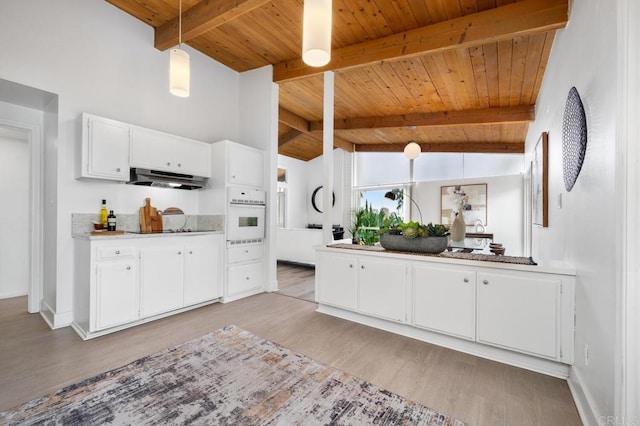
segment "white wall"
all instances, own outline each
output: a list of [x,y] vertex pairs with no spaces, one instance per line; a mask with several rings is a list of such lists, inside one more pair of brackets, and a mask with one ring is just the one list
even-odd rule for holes
[[[572,3],[570,18],[566,29],[558,31],[547,67],[536,107],[536,120],[530,127],[526,142],[526,152],[530,154],[542,131],[549,131],[549,228],[534,227],[532,238],[534,259],[565,260],[574,265],[577,271],[576,302],[575,365],[571,372],[570,385],[585,397],[577,403],[586,422],[595,424],[599,416],[608,416],[614,414],[614,366],[616,290],[616,223],[615,175],[616,133],[616,2],[605,2],[597,0],[584,0]],[[587,151],[582,170],[572,191],[565,192],[562,171],[562,119],[567,94],[572,85],[578,89],[586,111],[588,131]],[[555,201],[560,193],[562,197],[562,209],[558,208]],[[589,358],[587,363],[584,356],[584,346],[588,344]],[[590,407],[580,406],[585,399]]]
[[[335,204],[333,207],[333,215],[332,224],[337,225],[341,225],[346,229],[351,223],[345,223],[345,218],[350,210],[350,189],[351,187],[349,174],[351,167],[351,154],[341,149],[334,149],[333,154],[334,158],[333,171],[333,191],[335,194]],[[322,155],[307,162],[307,171],[308,175],[306,205],[307,211],[308,223],[321,224],[323,221],[322,214],[313,209],[311,202],[311,197],[315,189],[319,186],[323,185],[323,172]],[[321,197],[318,192],[318,201]],[[325,209],[318,206],[323,212]]]
[[0,211],[0,221],[3,231],[0,240],[0,298],[20,296],[28,294],[29,274],[29,203],[30,161],[28,140],[26,132],[19,132],[11,131],[0,124],[0,195],[3,207]]
[[[523,255],[523,186],[523,175],[519,175],[487,177],[471,179],[462,179],[419,182],[414,185],[413,198],[420,207],[424,222],[441,223],[441,186],[478,184],[487,183],[487,224],[485,232],[494,234],[494,241],[502,243],[506,250],[507,255],[519,256]],[[473,227],[467,227],[467,232],[473,232]]]
[[191,97],[176,98],[168,92],[168,52],[160,52],[153,47],[153,28],[101,0],[34,0],[26,2],[0,2],[0,47],[4,55],[0,65],[0,78],[59,94],[58,115],[55,119],[55,105],[45,119],[53,133],[45,134],[45,209],[54,209],[55,226],[48,221],[45,231],[45,273],[54,272],[55,279],[45,276],[45,301],[61,319],[56,325],[66,325],[72,318],[73,280],[73,242],[71,236],[71,212],[97,212],[101,198],[106,198],[109,205],[116,213],[135,213],[147,195],[158,208],[177,205],[189,213],[200,213],[198,196],[194,193],[131,186],[107,182],[74,180],[74,173],[80,129],[77,118],[81,112],[88,112],[126,122],[209,142],[224,139],[239,140],[239,74],[187,47],[191,57]]
[[309,222],[308,217],[308,206],[309,202],[308,197],[308,163],[304,161],[281,155],[278,155],[278,167],[286,169],[287,182],[277,185],[284,188],[286,193],[285,210],[285,228],[305,228]]

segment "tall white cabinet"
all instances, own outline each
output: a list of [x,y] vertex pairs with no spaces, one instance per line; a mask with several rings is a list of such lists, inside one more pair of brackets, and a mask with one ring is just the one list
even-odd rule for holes
[[[229,198],[228,193],[229,188],[235,188],[265,190],[265,178],[266,162],[264,151],[228,140],[222,140],[211,145],[211,155],[213,188],[210,202],[215,203],[214,210],[222,212],[228,217]],[[267,279],[265,256],[264,241],[232,241],[227,237],[225,254],[224,303],[266,291]]]

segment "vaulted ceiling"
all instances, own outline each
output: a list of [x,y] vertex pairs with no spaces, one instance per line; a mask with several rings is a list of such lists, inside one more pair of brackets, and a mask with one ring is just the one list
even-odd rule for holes
[[[182,42],[240,73],[269,64],[274,65],[274,81],[279,84],[279,154],[309,161],[322,153],[323,71],[335,70],[334,146],[350,151],[371,151],[400,152],[410,139],[420,143],[423,152],[445,152],[522,153],[529,124],[534,118],[536,101],[556,30],[565,27],[568,17],[568,0],[333,0],[332,61],[322,69],[306,66],[301,59],[303,0],[183,0]],[[155,28],[155,47],[162,51],[178,44],[178,0],[106,0],[112,4]]]

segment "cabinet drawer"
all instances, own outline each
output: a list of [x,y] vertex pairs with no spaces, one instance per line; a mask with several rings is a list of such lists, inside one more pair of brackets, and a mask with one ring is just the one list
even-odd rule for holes
[[263,270],[263,262],[258,262],[245,265],[229,267],[228,272],[228,296],[236,296],[251,291],[260,289],[264,287]]
[[108,260],[135,256],[136,252],[135,248],[131,247],[105,247],[97,249],[97,256],[96,260]]
[[242,245],[230,247],[228,249],[228,263],[235,263],[254,260],[262,259],[264,254],[264,244],[256,244],[254,245]]

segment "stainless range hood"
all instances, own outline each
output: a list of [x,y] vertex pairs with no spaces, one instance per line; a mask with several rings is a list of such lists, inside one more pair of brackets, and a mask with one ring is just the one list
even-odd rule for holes
[[200,189],[204,187],[206,183],[206,178],[198,176],[141,168],[132,168],[130,171],[130,179],[128,184],[156,187],[160,187],[191,190],[196,189]]

